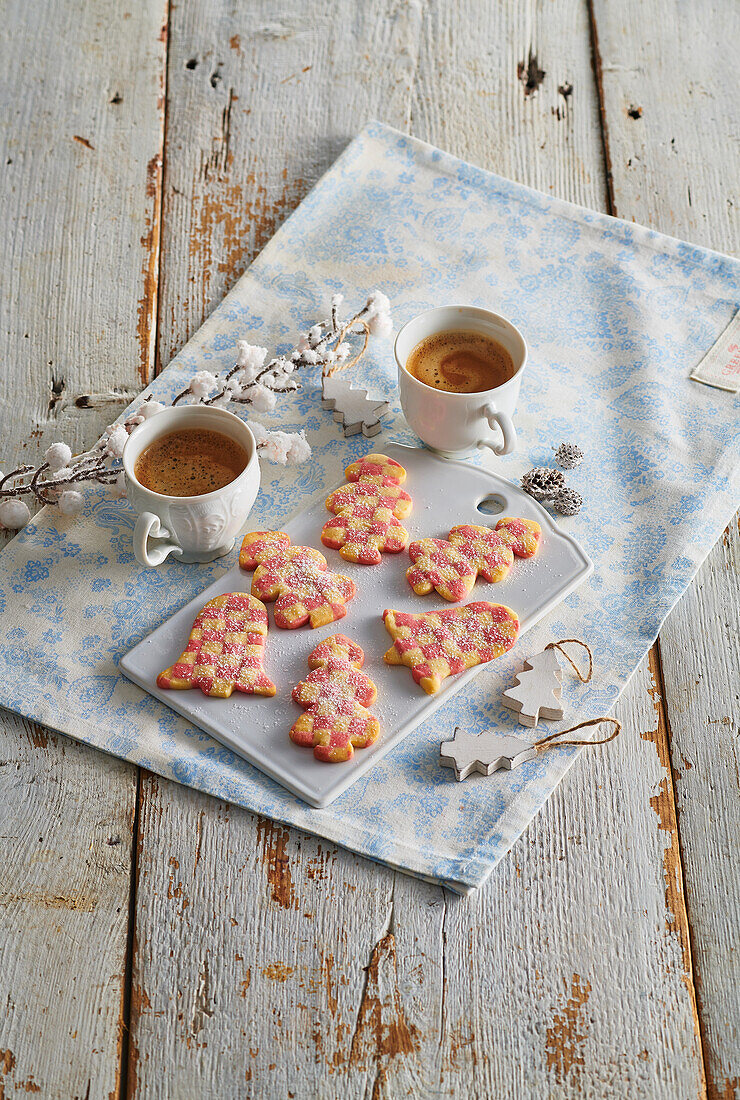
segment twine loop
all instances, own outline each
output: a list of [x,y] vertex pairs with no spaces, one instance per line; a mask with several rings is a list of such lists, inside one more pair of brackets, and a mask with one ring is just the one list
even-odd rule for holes
[[339,337],[334,348],[335,352],[340,348],[350,331],[358,335],[359,329],[355,326],[361,326],[363,334],[363,345],[355,355],[345,361],[337,361],[330,367],[325,367],[321,377],[329,378],[340,372],[354,367],[363,356],[368,345],[370,334],[369,324],[361,319],[357,319],[346,324],[340,331]]
[[[541,738],[532,746],[539,751],[544,746],[557,740],[557,746],[581,746],[605,744],[611,742],[620,734],[622,727],[620,722],[611,716],[602,716],[589,719],[566,729],[555,732]],[[545,648],[559,650],[571,666],[575,674],[582,683],[589,683],[592,678],[594,665],[592,652],[589,646],[579,638],[566,638],[556,642],[549,643]],[[565,740],[558,740],[565,735],[583,728],[597,726],[603,723],[608,723],[612,725],[613,731],[609,736],[596,740],[575,739]],[[588,670],[584,676],[572,658],[563,647],[570,644],[581,646],[588,656]]]
[[[581,640],[576,638],[567,638],[556,642],[548,643],[545,649],[554,649],[559,650],[569,663],[579,680],[583,683],[587,683],[591,680],[593,673],[593,655],[589,646]],[[587,653],[589,662],[587,675],[583,675],[573,660],[563,647],[565,644],[573,644],[581,646]]]
[[586,727],[596,726],[602,723],[610,723],[614,728],[613,732],[607,737],[597,740],[588,740],[582,739],[558,741],[554,747],[567,746],[582,746],[606,744],[614,740],[620,733],[622,729],[621,723],[613,717],[603,716],[587,720],[564,730],[554,732],[534,742],[533,747],[538,750],[547,744],[564,735]]

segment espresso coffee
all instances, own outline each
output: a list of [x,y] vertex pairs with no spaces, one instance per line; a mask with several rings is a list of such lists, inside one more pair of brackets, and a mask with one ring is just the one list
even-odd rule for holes
[[511,354],[492,337],[476,331],[446,331],[435,333],[419,342],[411,351],[406,362],[406,370],[419,381],[433,388],[455,393],[467,393],[480,392],[499,387],[514,376],[516,370]]
[[158,494],[181,497],[202,495],[219,489],[235,480],[247,466],[248,456],[243,447],[233,439],[219,432],[206,429],[182,429],[162,436],[149,445],[136,460],[133,473],[140,484]]

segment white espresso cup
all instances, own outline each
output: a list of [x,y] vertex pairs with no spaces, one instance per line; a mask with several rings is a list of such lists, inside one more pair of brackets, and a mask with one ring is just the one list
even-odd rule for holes
[[[198,406],[176,406],[159,412],[134,429],[124,448],[123,461],[128,499],[138,514],[133,540],[135,557],[140,564],[151,567],[159,566],[171,553],[185,563],[209,562],[225,555],[232,549],[236,536],[248,517],[260,486],[260,469],[255,439],[249,427],[237,416],[221,408]],[[219,432],[237,442],[247,452],[248,462],[243,471],[230,483],[217,490],[197,496],[176,496],[159,494],[142,485],[135,476],[135,464],[142,452],[157,438],[182,429],[204,429]]]
[[[408,423],[429,449],[446,458],[460,459],[469,456],[478,448],[488,448],[498,455],[504,455],[516,450],[517,438],[513,418],[527,357],[527,344],[518,329],[502,316],[482,308],[467,306],[444,306],[428,310],[409,321],[398,332],[394,347],[398,371],[401,406]],[[405,369],[410,353],[423,339],[444,331],[474,331],[491,337],[505,348],[513,358],[515,374],[500,386],[485,391],[468,393],[451,392],[426,385]]]

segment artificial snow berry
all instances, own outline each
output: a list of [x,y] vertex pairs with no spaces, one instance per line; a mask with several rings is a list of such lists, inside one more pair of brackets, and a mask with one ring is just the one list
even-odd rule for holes
[[67,466],[71,460],[72,454],[70,447],[66,444],[62,442],[58,442],[51,445],[46,451],[44,457],[49,469],[54,472]]
[[287,458],[288,462],[299,464],[308,460],[312,453],[310,445],[306,439],[304,433],[292,435],[288,451]]
[[390,314],[390,300],[382,291],[375,291],[369,297],[366,304],[366,308],[368,317],[374,316],[378,314]]
[[30,521],[31,513],[24,501],[12,498],[8,498],[0,501],[0,525],[12,530],[18,530],[24,527]]
[[197,398],[201,399],[207,397],[213,388],[216,386],[217,380],[214,374],[207,370],[197,371],[192,378],[189,385],[189,391]]
[[59,501],[59,507],[61,512],[66,515],[72,515],[77,513],[81,510],[83,503],[83,495],[79,492],[75,490],[65,490],[60,494]]
[[393,328],[392,318],[388,312],[379,312],[368,319],[367,323],[371,335],[383,338],[391,335]]
[[273,410],[276,405],[276,398],[274,393],[260,383],[256,383],[248,392],[249,402],[254,410],[260,412],[268,412]]
[[152,399],[146,401],[138,408],[137,413],[145,420],[161,412],[165,408],[164,404]]
[[128,438],[128,433],[122,424],[112,426],[105,442],[105,452],[112,457],[117,458],[121,457]]

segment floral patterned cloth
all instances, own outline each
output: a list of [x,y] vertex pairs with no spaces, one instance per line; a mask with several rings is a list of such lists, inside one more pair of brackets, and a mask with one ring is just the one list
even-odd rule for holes
[[[740,264],[732,259],[554,199],[493,175],[375,123],[352,143],[152,388],[156,398],[172,397],[196,369],[230,367],[239,337],[287,351],[307,324],[323,316],[330,293],[342,291],[352,307],[378,286],[390,296],[396,325],[434,304],[466,302],[495,309],[509,316],[526,335],[531,351],[518,411],[519,452],[495,463],[512,480],[533,465],[549,462],[560,441],[578,441],[588,457],[568,478],[586,501],[579,516],[563,521],[595,559],[596,574],[513,649],[446,704],[327,809],[312,809],[119,675],[119,656],[231,565],[232,558],[205,567],[170,560],[158,570],[139,569],[132,554],[133,513],[128,505],[91,490],[83,515],[67,518],[47,508],[0,554],[0,704],[178,781],[333,840],[370,857],[466,893],[481,884],[548,797],[574,759],[574,748],[548,752],[513,771],[458,782],[439,762],[439,745],[455,728],[520,730],[498,698],[523,658],[555,638],[578,635],[588,640],[597,658],[594,681],[568,698],[570,721],[607,712],[733,512],[738,496],[738,397],[690,381],[688,377],[740,305]],[[277,530],[290,514],[341,481],[345,465],[369,449],[362,436],[347,441],[320,402],[319,379],[306,376],[302,392],[286,398],[264,423],[307,432],[315,453],[312,463],[283,469],[263,462],[262,487],[249,526]],[[358,375],[377,392],[395,392],[391,341],[374,341]],[[414,440],[393,397],[392,414],[372,448],[382,452],[384,439]],[[406,568],[390,558],[383,568]]]

